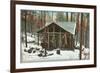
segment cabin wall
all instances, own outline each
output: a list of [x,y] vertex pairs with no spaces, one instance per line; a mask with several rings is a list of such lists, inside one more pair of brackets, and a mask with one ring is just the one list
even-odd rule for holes
[[70,33],[66,31],[62,28],[58,26],[56,26],[58,25],[53,23],[51,24],[47,27],[46,27],[40,31],[38,32],[39,36],[39,38],[42,44],[44,43],[45,44],[45,48],[49,50],[51,50],[59,48],[63,50],[67,49],[72,50],[74,47],[73,48],[74,44],[73,35]]
[[51,32],[47,32],[45,33],[39,33],[39,38],[41,41],[41,43],[46,44],[45,47],[46,49],[51,50],[59,48],[63,50],[69,49],[67,50],[73,50],[74,48],[74,41],[72,36],[73,35],[66,32],[59,33],[58,31],[58,33],[56,32],[57,33]]

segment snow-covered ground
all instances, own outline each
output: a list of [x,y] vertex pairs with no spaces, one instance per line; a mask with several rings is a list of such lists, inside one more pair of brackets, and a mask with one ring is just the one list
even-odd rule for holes
[[90,49],[85,47],[82,45],[82,55],[81,55],[83,60],[91,58],[90,57]]
[[[23,41],[21,44],[21,62],[25,63],[26,62],[36,62],[51,61],[58,61],[65,60],[63,61],[68,60],[79,60],[80,56],[80,50],[78,49],[73,50],[75,51],[69,50],[61,50],[60,53],[62,54],[57,54],[57,50],[56,49],[51,51],[47,51],[48,54],[46,54],[49,55],[49,56],[43,57],[39,57],[38,55],[40,54],[40,50],[42,50],[42,48],[39,44],[38,46],[36,42],[37,42],[37,36],[32,35],[32,37],[29,33],[27,36],[28,46],[26,49],[25,44]],[[38,48],[40,49],[34,53],[32,52],[34,51],[33,49],[31,53],[25,52],[25,50],[29,50],[31,48],[35,48],[35,51],[37,47]],[[82,58],[85,59],[89,59],[89,55],[87,57],[86,54],[88,53],[84,52],[87,50],[83,50],[82,53]],[[35,42],[30,42],[33,41]],[[51,55],[50,55],[49,54],[53,54]],[[41,42],[40,40],[39,42]],[[85,48],[84,46],[83,48]],[[89,53],[89,51],[87,52]]]
[[[30,33],[27,33],[27,42],[36,41],[37,37],[34,35]],[[22,36],[24,39],[25,42],[25,34],[22,34]]]
[[[22,45],[22,49],[21,54],[22,52],[21,57],[21,62],[36,62],[49,61],[55,61],[68,60],[79,60],[79,50],[77,49],[73,50],[75,51],[67,50],[63,50],[59,51],[61,52],[60,56],[58,53],[57,55],[57,50],[49,51],[46,52],[49,54],[54,54],[49,56],[44,57],[40,57],[37,55],[41,52],[37,51],[35,53],[31,52],[33,53],[29,53],[24,51],[25,47],[23,43]],[[38,47],[36,45],[35,45],[31,43],[27,44],[30,46],[26,49],[28,50],[30,47],[31,46],[32,48],[32,44],[35,48],[35,46]],[[42,47],[38,46],[39,47],[41,48]]]

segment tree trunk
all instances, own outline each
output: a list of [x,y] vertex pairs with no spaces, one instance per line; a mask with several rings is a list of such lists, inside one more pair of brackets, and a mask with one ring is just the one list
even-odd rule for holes
[[27,27],[26,29],[27,21],[27,12],[25,10],[25,45],[27,48]]
[[59,39],[60,37],[59,41],[60,39],[59,44],[60,47],[58,48],[63,48],[61,47],[62,45],[61,33],[61,29],[60,27],[60,32]]
[[49,48],[49,26],[48,28],[48,50]]
[[68,12],[66,12],[66,21],[68,21]]
[[81,23],[80,30],[81,28],[80,39],[80,61],[82,58],[82,51],[83,39],[83,32],[82,28],[83,22],[83,13],[81,13]]
[[43,17],[44,21],[44,25],[42,26],[45,26],[46,22],[46,12],[44,10],[44,17],[43,15],[44,19]]

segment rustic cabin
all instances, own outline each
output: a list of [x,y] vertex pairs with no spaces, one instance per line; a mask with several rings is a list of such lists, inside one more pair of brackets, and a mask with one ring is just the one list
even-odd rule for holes
[[44,27],[37,31],[38,35],[38,41],[40,41],[44,43],[45,45],[46,43],[45,47],[46,49],[51,50],[59,48],[64,50],[67,49],[73,50],[74,48],[74,40],[73,36],[75,35],[76,23],[74,22],[48,22],[50,23],[46,23]]

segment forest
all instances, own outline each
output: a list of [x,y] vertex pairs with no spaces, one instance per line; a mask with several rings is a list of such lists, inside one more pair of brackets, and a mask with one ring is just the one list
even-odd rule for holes
[[[56,22],[72,22],[76,23],[75,34],[71,36],[72,41],[71,44],[73,43],[73,48],[76,48],[82,50],[80,49],[84,46],[85,48],[89,48],[89,25],[90,27],[89,18],[90,17],[89,13],[74,12],[70,12],[54,11],[49,11],[33,10],[21,10],[21,36],[22,34],[21,38],[21,42],[24,43],[26,48],[30,45],[27,44],[31,42],[34,43],[33,39],[35,38],[35,44],[37,44],[36,39],[40,39],[43,37],[40,37],[38,38],[37,32],[48,25],[46,24],[52,22],[58,23]],[[66,35],[67,37],[66,33],[65,35],[60,36],[63,37]],[[62,39],[61,41],[63,42],[64,40]],[[38,42],[42,42],[40,41],[38,40]],[[56,36],[55,34],[54,38]],[[69,42],[68,40],[67,44]],[[55,43],[54,41],[53,45]],[[82,51],[79,52],[82,53]],[[50,34],[49,37],[50,39]],[[29,38],[32,37],[31,39]],[[50,43],[49,41],[48,43]],[[52,40],[52,37],[51,38]],[[65,42],[66,44],[66,41]],[[80,57],[81,59],[81,56]]]
[[89,33],[89,13],[85,13],[71,12],[58,12],[54,11],[56,12],[52,11],[45,11],[31,10],[21,10],[21,33],[27,33],[27,32],[32,34],[36,32],[38,31],[36,30],[38,30],[45,26],[46,23],[49,22],[53,21],[60,22],[66,22],[64,21],[69,22],[76,22],[77,26],[76,24],[76,32],[75,36],[77,36],[76,40],[77,38],[77,40],[81,40],[77,37],[80,37],[81,36],[80,31],[82,34],[83,40],[82,40],[86,47],[90,47],[84,43],[87,43],[88,45],[89,41],[88,43],[84,41],[87,41],[88,37],[86,37],[90,35],[88,35]]

